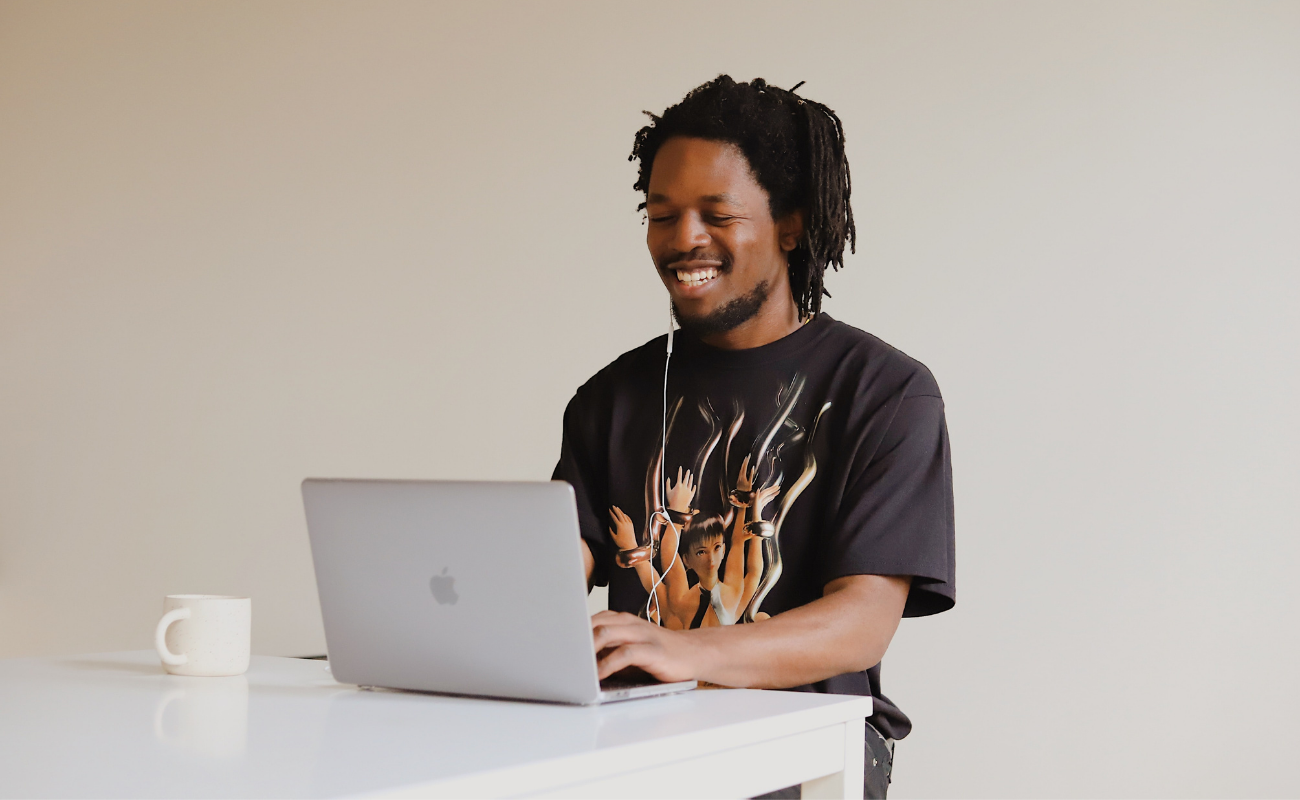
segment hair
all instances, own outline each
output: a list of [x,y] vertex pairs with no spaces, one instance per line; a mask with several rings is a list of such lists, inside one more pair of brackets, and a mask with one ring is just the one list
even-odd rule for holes
[[695,520],[682,532],[679,552],[686,557],[696,547],[714,538],[723,538],[725,533],[722,519],[716,515],[700,520]]
[[843,126],[833,109],[795,94],[801,83],[788,90],[772,86],[762,79],[740,84],[724,74],[694,89],[660,115],[644,112],[652,121],[637,132],[629,161],[639,161],[639,174],[633,188],[647,195],[653,163],[659,148],[672,137],[692,137],[733,144],[743,153],[757,182],[768,193],[771,216],[779,220],[795,210],[804,211],[804,231],[801,240],[788,257],[791,291],[802,320],[820,313],[822,296],[830,296],[823,285],[826,266],[836,270],[842,266],[845,243],[855,252],[856,232],[850,203],[851,185],[849,165],[845,154]]

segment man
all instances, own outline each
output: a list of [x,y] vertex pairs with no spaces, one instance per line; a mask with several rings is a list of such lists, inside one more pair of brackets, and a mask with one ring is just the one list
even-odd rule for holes
[[[825,267],[838,268],[855,235],[841,122],[829,108],[758,80],[741,84],[724,75],[695,89],[637,133],[631,159],[639,161],[649,252],[668,291],[681,333],[670,356],[663,336],[623,355],[580,388],[565,413],[563,448],[554,477],[570,482],[576,490],[589,584],[609,585],[609,609],[591,619],[601,678],[632,667],[666,681],[693,679],[733,687],[774,688],[870,695],[876,706],[867,731],[866,795],[884,797],[892,764],[892,743],[910,732],[910,720],[880,692],[880,662],[902,616],[935,614],[952,607],[955,597],[954,536],[950,460],[943,401],[926,367],[874,337],[820,312]],[[703,542],[726,550],[716,563],[695,546]],[[677,552],[682,539],[693,544],[691,553]],[[707,519],[713,535],[695,531]]]

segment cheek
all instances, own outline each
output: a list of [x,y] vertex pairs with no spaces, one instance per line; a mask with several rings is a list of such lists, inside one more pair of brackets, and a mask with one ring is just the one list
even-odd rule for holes
[[747,227],[729,230],[726,235],[715,238],[715,246],[729,256],[735,268],[744,273],[760,273],[765,272],[778,249],[771,245],[760,240],[753,229]]
[[655,258],[674,251],[673,245],[677,236],[676,225],[652,224],[647,223],[646,240],[647,248]]
[[737,250],[744,250],[754,247],[763,240],[755,226],[748,224],[742,225],[738,224],[722,229],[720,237],[728,247]]

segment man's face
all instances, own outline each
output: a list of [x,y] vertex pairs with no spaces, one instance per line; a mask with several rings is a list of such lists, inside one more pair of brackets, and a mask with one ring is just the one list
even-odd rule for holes
[[770,298],[783,303],[790,295],[786,253],[797,244],[799,234],[797,214],[779,223],[771,217],[768,194],[755,179],[742,152],[734,145],[696,138],[672,137],[660,147],[654,159],[647,196],[648,248],[672,299],[681,326],[702,336],[729,331],[753,318]]

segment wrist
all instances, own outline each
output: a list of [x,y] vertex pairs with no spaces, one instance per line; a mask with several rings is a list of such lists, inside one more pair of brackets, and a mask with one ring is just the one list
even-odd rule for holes
[[685,636],[691,673],[695,680],[721,685],[735,685],[721,679],[726,676],[726,659],[725,634],[726,629],[710,627],[686,630],[678,632]]
[[669,519],[679,530],[683,530],[689,525],[696,514],[698,514],[698,510],[692,509],[681,509],[669,507],[668,512]]

